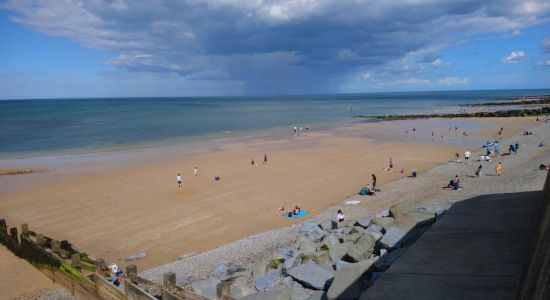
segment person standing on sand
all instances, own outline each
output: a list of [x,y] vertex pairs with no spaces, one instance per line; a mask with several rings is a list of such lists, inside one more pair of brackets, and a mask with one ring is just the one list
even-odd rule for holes
[[375,191],[376,189],[376,185],[377,179],[375,175],[376,174],[373,174],[371,175],[372,179],[372,190]]
[[456,161],[458,164],[460,162],[459,157],[459,153],[455,153]]
[[264,165],[267,164],[267,159],[268,161],[267,154],[268,153],[264,153],[264,158],[263,163]]
[[340,228],[338,229],[343,228],[343,224],[345,217],[342,211],[340,210],[338,210],[337,215],[337,227]]
[[502,162],[499,162],[496,167],[496,171],[498,177],[499,176],[502,174]]
[[255,160],[253,159],[251,159],[251,166],[253,167],[257,166],[255,164]]
[[391,172],[393,169],[393,162],[391,156],[389,159],[389,171]]
[[180,174],[178,173],[176,177],[177,183],[178,184],[178,188],[181,188],[182,186],[182,178]]
[[471,156],[471,152],[467,150],[466,152],[465,150],[464,156],[466,161],[468,161],[470,156]]
[[198,169],[195,165],[193,172],[194,172],[194,173],[195,178],[198,174]]

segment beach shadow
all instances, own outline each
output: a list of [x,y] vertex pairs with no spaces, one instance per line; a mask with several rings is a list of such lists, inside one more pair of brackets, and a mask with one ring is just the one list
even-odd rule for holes
[[498,176],[495,174],[483,174],[486,176]]
[[473,175],[467,175],[464,177],[475,178],[477,177]]

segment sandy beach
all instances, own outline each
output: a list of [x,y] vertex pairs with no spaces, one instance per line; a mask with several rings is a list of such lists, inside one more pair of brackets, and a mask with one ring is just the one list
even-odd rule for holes
[[[382,123],[350,124],[330,130],[304,133],[300,136],[266,136],[249,139],[226,140],[200,153],[179,153],[177,147],[169,150],[149,149],[143,152],[129,152],[125,158],[114,161],[107,156],[97,156],[55,167],[47,164],[53,159],[42,160],[43,164],[36,167],[47,172],[0,176],[1,203],[0,210],[9,224],[28,223],[32,229],[58,239],[67,239],[92,256],[125,265],[128,256],[146,252],[146,257],[132,262],[142,270],[175,260],[181,255],[191,252],[202,252],[260,232],[288,226],[305,220],[284,218],[275,210],[284,202],[288,208],[298,205],[314,216],[328,207],[356,193],[361,187],[370,183],[370,174],[375,173],[378,178],[377,187],[406,175],[413,169],[421,173],[452,159],[455,152],[463,153],[466,148],[471,149],[482,142],[486,136],[464,140],[457,134],[431,143],[428,128],[441,132],[447,131],[448,120],[419,120]],[[32,169],[28,161],[3,161],[2,169],[16,170],[19,163],[23,169]],[[501,120],[485,121],[478,126],[492,132],[502,124]],[[532,120],[523,120],[506,126],[521,128],[531,126]],[[450,121],[474,130],[473,120]],[[391,156],[395,164],[393,172],[384,171]],[[176,175],[179,171],[183,177],[183,188],[177,188]],[[404,134],[405,128],[418,128],[414,137]],[[193,166],[198,166],[198,176],[193,176]],[[392,135],[377,136],[382,132],[396,132]],[[263,154],[268,153],[268,162],[263,164]],[[251,167],[251,159],[255,159],[256,167]],[[215,181],[214,176],[219,176],[221,180]]]

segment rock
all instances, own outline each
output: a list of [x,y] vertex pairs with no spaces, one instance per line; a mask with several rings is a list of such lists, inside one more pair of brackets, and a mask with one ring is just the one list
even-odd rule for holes
[[243,298],[240,299],[244,300],[291,300],[291,298],[292,290],[289,289],[285,287],[280,287],[278,288],[273,290],[266,293],[257,293],[249,295]]
[[305,222],[301,225],[298,232],[303,234],[311,240],[314,241],[320,241],[326,233],[326,232],[322,230],[319,226],[319,224],[313,221],[310,220]]
[[394,227],[391,227],[382,238],[379,242],[383,247],[389,250],[399,247],[402,242],[403,237],[404,238],[405,234],[404,232]]
[[339,260],[335,263],[336,269],[337,271],[347,266],[348,265],[352,264],[352,263],[341,260]]
[[[301,256],[302,252],[296,249],[292,248],[280,248],[275,251],[274,257],[284,260],[283,264],[286,269],[290,268],[301,263]],[[316,245],[308,239],[304,239],[302,244],[306,250],[314,252],[316,248]],[[277,268],[278,266],[271,265],[271,267]],[[307,244],[311,242],[313,244]]]
[[306,299],[309,300],[327,300],[326,293],[322,291],[315,291]]
[[317,245],[312,241],[308,239],[304,240],[303,240],[298,249],[305,253],[311,253],[316,251],[317,247]]
[[[332,264],[328,251],[318,251],[320,252],[315,252],[308,255],[307,254],[307,259],[308,259],[314,262],[319,265],[326,266],[331,266]],[[303,259],[306,260],[306,258]]]
[[293,288],[292,287],[291,300],[307,300],[309,297],[309,295],[307,291],[299,284],[295,284]]
[[353,243],[351,242],[344,242],[344,243],[337,245],[332,248],[329,249],[329,256],[333,262],[339,261],[349,250],[353,245]]
[[390,215],[390,210],[386,209],[387,210],[384,210],[378,213],[378,215],[377,213],[375,217],[381,218],[382,217],[389,217]]
[[371,235],[375,240],[376,241],[380,240],[383,236],[383,233],[380,231],[374,230],[367,228],[367,230],[365,230],[365,234]]
[[381,271],[385,271],[409,248],[401,248],[390,252],[381,257],[374,265],[375,265],[376,269]]
[[247,286],[240,284],[232,284],[230,288],[230,297],[233,299],[240,299],[246,296],[250,295],[254,293],[254,290]]
[[333,234],[332,234],[325,236],[325,237],[322,241],[322,243],[328,247],[329,249],[336,246],[340,244],[340,240]]
[[401,214],[404,213],[408,212],[411,208],[411,204],[408,202],[403,202],[396,204],[391,207],[390,207],[389,211],[392,217],[397,218],[401,218]]
[[319,225],[323,230],[328,231],[334,229],[336,227],[334,221],[330,220],[323,220]]
[[126,261],[128,261],[137,260],[142,258],[146,256],[146,252],[142,252],[140,253],[128,256],[126,259]]
[[261,261],[253,266],[252,273],[254,279],[256,279],[262,276],[264,276],[268,267],[268,263],[263,261]]
[[352,233],[352,234],[356,232],[359,233],[363,234],[365,229],[363,227],[359,226],[355,226],[351,229],[350,233]]
[[371,223],[373,219],[373,217],[367,217],[363,218],[357,219],[355,224],[364,228],[367,228]]
[[197,252],[189,252],[191,253],[187,253],[178,257],[179,260],[181,260],[185,259],[189,257],[191,257],[197,254]]
[[385,232],[383,227],[377,224],[372,224],[364,231],[367,232],[374,231],[378,231],[382,233],[384,233]]
[[395,221],[395,219],[390,217],[376,217],[373,219],[373,223],[376,224],[377,224],[383,227],[383,229],[387,231],[389,228],[393,227],[393,225]]
[[221,264],[214,267],[212,272],[214,276],[222,276],[226,274],[228,269],[228,266],[224,264]]
[[217,278],[211,277],[209,278],[191,283],[192,290],[196,293],[209,299],[213,300],[218,299],[217,292],[218,285],[222,282]]
[[376,242],[374,238],[370,235],[363,235],[350,249],[346,254],[346,257],[350,257],[353,262],[361,261],[367,259],[369,255],[373,254],[375,244]]
[[322,290],[327,288],[331,281],[334,277],[334,273],[326,269],[321,267],[314,263],[315,262],[310,261],[310,262],[288,270],[288,275],[293,277],[297,281],[306,287],[318,290]]
[[288,270],[289,269],[297,266],[301,264],[303,255],[301,252],[297,251],[298,252],[295,252],[293,256],[286,259],[284,263],[284,267]]
[[350,242],[354,243],[358,241],[357,240],[363,236],[363,234],[358,232],[356,232],[349,235],[344,236],[344,242]]
[[333,282],[327,292],[327,297],[329,300],[340,299],[344,300],[348,299],[353,300],[358,298],[362,290],[362,285],[367,271],[372,265],[374,261],[368,260],[352,264],[350,264],[336,272]]
[[255,285],[256,289],[260,290],[267,289],[267,288],[275,286],[281,279],[281,275],[279,270],[274,270],[268,272],[263,276],[256,279],[255,281]]

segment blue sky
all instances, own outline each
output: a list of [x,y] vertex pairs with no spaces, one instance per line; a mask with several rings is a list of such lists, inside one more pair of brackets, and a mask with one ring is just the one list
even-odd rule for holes
[[372,0],[343,1],[329,0],[236,0],[138,1],[110,0],[64,1],[0,0],[0,99],[86,97],[127,97],[237,95],[264,95],[437,90],[550,88],[550,2],[546,0],[522,1],[518,0],[456,1],[417,0],[376,1]]

